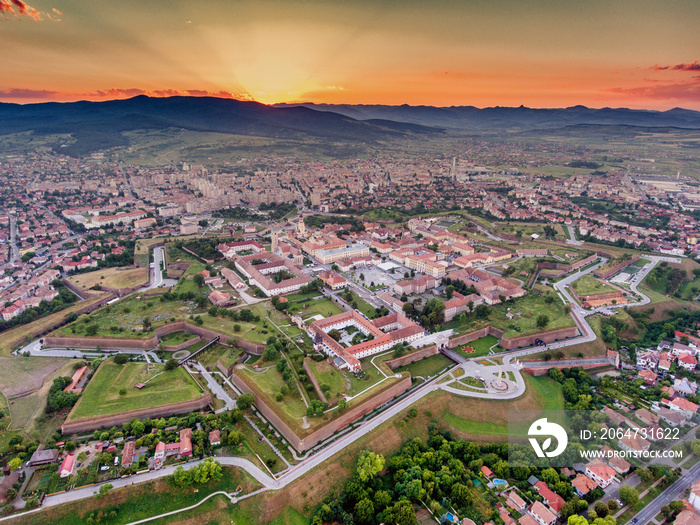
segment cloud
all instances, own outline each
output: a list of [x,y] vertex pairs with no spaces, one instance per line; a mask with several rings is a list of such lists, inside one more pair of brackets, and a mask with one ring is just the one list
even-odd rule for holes
[[669,84],[633,87],[629,88],[615,87],[602,90],[604,92],[617,94],[632,98],[646,99],[667,100],[675,100],[692,101],[697,102],[700,98],[700,77],[695,77],[694,81]]
[[657,64],[651,67],[650,69],[658,71],[668,70],[685,71],[700,71],[700,60],[695,60],[694,62],[686,64],[682,63],[675,65],[671,65],[661,66]]
[[0,13],[9,14],[17,16],[26,16],[38,21],[42,19],[41,13],[36,9],[28,5],[22,0],[0,0]]
[[29,100],[59,100],[63,101],[80,100],[106,100],[130,98],[141,95],[160,98],[176,96],[205,97],[213,97],[249,101],[254,100],[248,93],[233,93],[226,91],[212,91],[197,89],[182,90],[169,88],[164,89],[148,90],[140,88],[114,88],[83,92],[65,92],[19,88],[12,88],[5,90],[0,90],[0,100],[24,99]]
[[52,99],[59,93],[55,91],[43,90],[37,90],[18,88],[13,88],[8,90],[0,90],[0,99]]

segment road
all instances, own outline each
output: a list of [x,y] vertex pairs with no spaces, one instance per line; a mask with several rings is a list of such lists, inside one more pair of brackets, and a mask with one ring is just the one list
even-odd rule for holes
[[684,473],[674,484],[669,487],[631,519],[629,523],[635,523],[641,525],[651,523],[652,519],[659,513],[662,507],[679,498],[687,488],[700,479],[700,463],[697,463]]
[[39,357],[80,358],[98,358],[108,356],[114,353],[122,353],[137,356],[146,354],[156,363],[162,362],[154,351],[147,351],[132,349],[100,349],[94,348],[69,350],[64,348],[44,348],[38,339],[27,345],[14,351],[13,355],[20,355],[28,352],[30,356]]
[[[248,460],[235,457],[216,457],[221,464],[243,468],[267,489],[278,490],[298,479],[357,440],[408,408],[426,395],[443,387],[437,383],[451,373],[453,369],[425,383],[403,398],[389,402],[386,409],[294,466],[277,479],[273,479]],[[559,348],[596,340],[596,335],[584,318],[591,313],[577,306],[572,306],[572,314],[582,333],[579,337],[551,344],[546,347],[536,346],[501,354],[505,371],[513,359],[541,352],[548,348]],[[48,497],[44,500],[47,507],[92,496],[96,490],[94,486]],[[111,482],[115,487],[119,487],[156,479],[170,474],[175,467],[169,467],[160,470]],[[602,262],[566,278],[555,284],[555,288],[574,305],[573,301],[566,288],[575,280],[586,274],[590,273],[607,261]],[[700,462],[680,479],[689,483],[694,475],[696,480],[700,469]],[[475,358],[464,363],[462,358],[462,366],[476,366],[476,360],[485,358]],[[645,273],[636,282],[640,282],[658,260],[644,268]],[[186,468],[190,468],[199,462],[188,463]],[[641,305],[650,300],[644,295]],[[676,495],[680,493],[686,485],[681,485]],[[458,391],[462,395],[470,395],[470,392]],[[494,399],[503,394],[490,394]],[[665,497],[671,492],[667,491],[660,497]],[[516,373],[516,377],[522,381],[520,374]],[[659,506],[668,503],[669,499]],[[655,516],[658,511],[650,515]]]
[[153,266],[150,270],[150,284],[138,291],[144,291],[162,286],[163,282],[162,272],[165,268],[165,256],[164,247],[160,246],[153,249],[154,261]]
[[208,387],[216,397],[225,403],[226,406],[216,411],[216,413],[233,410],[237,407],[236,401],[230,397],[230,396],[226,391],[214,378],[206,369],[205,367],[198,362],[196,362],[192,365],[205,380]]

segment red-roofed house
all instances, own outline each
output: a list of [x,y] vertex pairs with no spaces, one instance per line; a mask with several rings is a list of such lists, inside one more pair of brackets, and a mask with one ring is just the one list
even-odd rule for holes
[[180,446],[179,451],[181,456],[188,456],[192,454],[192,440],[191,442],[192,435],[192,431],[190,428],[186,428],[180,431]]
[[686,399],[681,397],[677,397],[670,402],[669,405],[670,408],[679,412],[686,416],[687,419],[691,419],[698,410],[698,405],[689,401]]
[[681,353],[678,358],[677,365],[691,371],[697,367],[698,362],[696,358],[689,353]]
[[73,472],[75,460],[75,457],[73,453],[69,453],[64,459],[61,464],[59,468],[59,473],[61,478],[69,477]]
[[489,478],[494,475],[493,474],[489,467],[485,466],[482,466],[480,469],[482,473],[485,477]]
[[565,502],[562,497],[550,490],[548,486],[542,481],[538,481],[535,485],[536,489],[543,498],[545,503],[558,513],[562,510],[561,509]]
[[598,484],[593,480],[585,475],[579,473],[573,481],[572,479],[572,484],[577,494],[581,497],[583,497],[587,494],[593,489],[598,488]]
[[605,488],[611,484],[614,481],[616,474],[615,470],[603,461],[599,459],[595,459],[586,465],[586,469],[585,474],[597,483],[601,488]]
[[539,525],[552,525],[556,522],[557,516],[542,503],[536,500],[529,509],[529,513],[535,520]]

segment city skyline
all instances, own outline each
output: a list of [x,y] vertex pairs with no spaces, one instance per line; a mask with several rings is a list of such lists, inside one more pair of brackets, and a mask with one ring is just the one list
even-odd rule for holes
[[178,1],[165,4],[97,1],[86,4],[71,0],[0,0],[0,42],[4,50],[0,101],[22,103],[50,101],[103,100],[135,96],[208,95],[269,103],[300,102],[351,104],[382,104],[558,107],[576,105],[664,109],[679,107],[700,110],[700,47],[693,21],[700,17],[700,5],[690,1],[676,1],[671,8],[657,1],[608,3],[591,0],[574,5],[537,1],[461,2],[442,0],[431,3],[357,0],[340,5],[325,1],[286,3],[275,1],[195,4]]

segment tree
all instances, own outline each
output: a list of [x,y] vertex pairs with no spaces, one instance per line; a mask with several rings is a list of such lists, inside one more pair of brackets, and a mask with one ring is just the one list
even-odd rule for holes
[[345,398],[341,398],[338,402],[337,407],[337,409],[339,413],[343,412],[346,408],[347,406],[347,402]]
[[105,495],[110,491],[112,490],[113,486],[114,485],[109,484],[105,484],[101,486],[100,487],[97,493],[97,498],[101,498]]
[[653,475],[651,471],[649,469],[645,468],[639,468],[635,471],[643,482],[647,483],[653,479]]
[[355,506],[354,513],[360,523],[374,523],[375,511],[374,505],[369,498],[365,497],[357,502]]
[[609,509],[605,502],[601,501],[597,501],[594,507],[596,513],[598,517],[602,517],[602,518],[606,517],[609,513]]
[[171,358],[166,361],[164,368],[167,371],[171,371],[178,367],[178,362],[175,358]]
[[21,458],[17,457],[16,457],[9,461],[9,466],[12,471],[16,470],[21,467],[21,466],[23,462]]
[[455,289],[455,287],[451,285],[448,285],[445,289],[445,293],[446,297],[448,300],[452,299]]
[[538,316],[536,320],[536,324],[538,328],[544,328],[549,324],[550,320],[548,316],[544,314],[542,314]]
[[377,454],[368,450],[364,450],[360,455],[358,459],[356,471],[360,479],[364,482],[375,477],[380,472],[384,469],[385,459],[381,454]]
[[465,507],[471,505],[472,501],[472,496],[467,486],[461,483],[455,483],[452,487],[451,494],[451,498],[453,502],[459,506]]
[[700,439],[693,439],[691,442],[691,448],[693,452],[696,456],[700,457]]
[[416,525],[417,521],[416,516],[411,503],[406,500],[402,500],[395,503],[392,507],[388,507],[384,512],[383,517],[383,522],[398,525]]
[[201,273],[196,273],[193,279],[195,284],[200,288],[204,287],[205,282],[204,277]]
[[249,409],[254,403],[255,399],[252,393],[246,393],[238,397],[236,401],[237,407],[243,410]]
[[228,435],[227,442],[228,446],[237,446],[242,440],[242,436],[241,432],[233,430],[231,430]]
[[333,329],[328,332],[328,335],[336,341],[338,341],[341,339],[342,335],[340,331],[336,329]]
[[92,337],[96,336],[99,329],[99,327],[95,324],[91,324],[86,328],[85,332],[87,336]]
[[626,505],[634,505],[638,502],[639,498],[638,492],[635,488],[628,485],[622,485],[619,490],[620,500]]
[[127,392],[126,388],[121,388],[119,391],[119,395],[121,396],[125,396],[127,393]]
[[119,365],[123,365],[127,363],[129,360],[129,355],[120,353],[115,356],[114,359],[115,364]]
[[12,502],[16,498],[18,494],[17,490],[11,487],[7,489],[5,497],[7,502]]
[[149,331],[152,325],[152,323],[150,317],[146,316],[142,321],[142,324],[144,331]]

